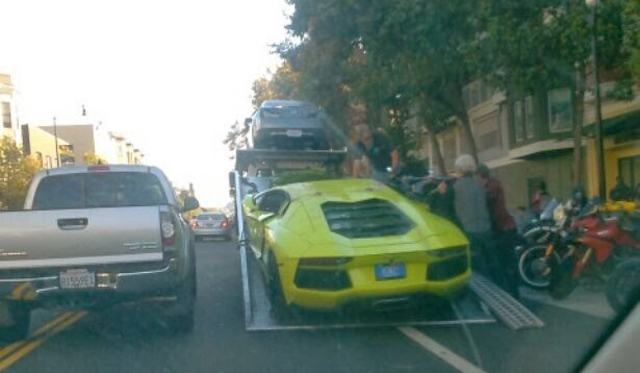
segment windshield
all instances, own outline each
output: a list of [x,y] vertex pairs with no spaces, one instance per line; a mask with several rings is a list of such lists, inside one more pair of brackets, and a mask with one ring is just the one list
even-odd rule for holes
[[[628,334],[639,335],[627,317],[640,298],[640,0],[333,0],[137,1],[23,0],[1,2],[0,21],[0,372],[411,372],[538,373],[579,371],[598,354],[638,360],[637,348],[620,342],[604,347],[623,321]],[[621,371],[640,372],[640,363]]]
[[161,184],[155,175],[147,173],[110,172],[106,173],[72,174],[49,176],[42,179],[38,185],[34,198],[32,208],[34,210],[62,209],[108,207],[145,206],[159,205],[167,203]]

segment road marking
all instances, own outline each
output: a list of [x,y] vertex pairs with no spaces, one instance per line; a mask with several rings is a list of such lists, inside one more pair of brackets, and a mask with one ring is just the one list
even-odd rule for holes
[[21,346],[25,344],[31,339],[35,338],[51,329],[58,324],[72,316],[74,312],[66,312],[59,315],[44,325],[39,328],[35,331],[25,340],[19,341],[6,346],[0,350],[0,359],[4,358],[4,357],[17,349]]
[[28,340],[11,345],[1,351],[3,355],[0,358],[4,357],[8,353],[13,353],[0,361],[0,372],[6,369],[22,358],[49,339],[61,331],[69,327],[85,316],[87,313],[85,310],[80,312],[68,312],[59,316],[51,322],[38,329]]
[[486,373],[485,371],[474,365],[452,351],[443,346],[423,333],[412,327],[398,327],[398,330],[427,350],[431,352],[459,371],[465,373]]

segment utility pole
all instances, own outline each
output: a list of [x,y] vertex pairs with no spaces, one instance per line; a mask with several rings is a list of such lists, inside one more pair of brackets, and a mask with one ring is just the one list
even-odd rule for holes
[[604,156],[601,105],[601,100],[599,82],[598,54],[597,31],[597,24],[598,0],[586,0],[586,4],[591,10],[591,46],[593,58],[594,79],[595,97],[595,134],[596,168],[599,183],[598,188],[599,196],[601,201],[606,201],[606,184],[604,160]]
[[55,115],[53,118],[53,123],[54,133],[55,143],[56,159],[57,167],[60,167],[60,163],[59,148],[58,144],[57,127],[57,121]]

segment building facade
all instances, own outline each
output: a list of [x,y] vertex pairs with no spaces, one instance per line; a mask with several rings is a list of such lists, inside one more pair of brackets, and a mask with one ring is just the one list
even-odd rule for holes
[[[466,86],[463,92],[468,114],[480,161],[488,165],[504,185],[508,208],[529,207],[532,194],[544,183],[553,197],[565,199],[570,196],[572,188],[577,184],[574,177],[573,159],[574,145],[571,95],[568,88],[561,87],[529,93],[515,92],[508,97],[502,92],[497,92],[482,80],[477,80]],[[640,92],[636,86],[632,100],[617,100],[610,97],[610,92],[614,89],[615,81],[601,83],[605,157],[605,178],[607,190],[612,188],[618,175],[622,176],[627,185],[636,186],[640,181]],[[593,135],[595,118],[595,98],[588,92],[585,98],[582,148],[584,156],[584,174],[580,184],[585,185],[590,196],[597,196],[599,175],[595,163],[595,140]],[[468,143],[459,125],[435,135],[448,171],[452,171],[454,161],[458,155],[469,152]],[[429,141],[425,140],[423,146],[433,169],[434,153]]]
[[[75,165],[85,165],[97,163],[108,164],[142,164],[143,154],[129,141],[121,134],[100,129],[101,125],[96,126],[92,124],[60,124],[56,126],[36,126],[27,124],[22,126],[22,135],[25,145],[25,151],[38,159],[42,156],[44,167],[55,167],[59,165],[56,159],[55,136],[56,132],[58,139],[58,154],[60,166]],[[48,157],[52,157],[54,162],[48,163]]]
[[13,84],[11,76],[7,74],[0,73],[0,121],[1,129],[0,136],[7,136],[13,139],[20,144],[20,134],[18,133],[18,129],[17,106],[15,102],[15,97],[16,93]]

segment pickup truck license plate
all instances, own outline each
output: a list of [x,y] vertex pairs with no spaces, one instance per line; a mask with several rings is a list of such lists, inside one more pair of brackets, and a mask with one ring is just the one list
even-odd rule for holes
[[286,135],[289,137],[301,137],[302,135],[302,131],[300,130],[295,130],[291,129],[293,130],[288,130],[286,131]]
[[62,289],[78,289],[91,288],[95,287],[95,273],[84,270],[69,270],[64,272],[60,272],[59,277],[60,285]]
[[404,263],[398,263],[400,264],[382,265],[376,265],[375,270],[376,280],[384,280],[402,278],[406,278],[406,268]]

